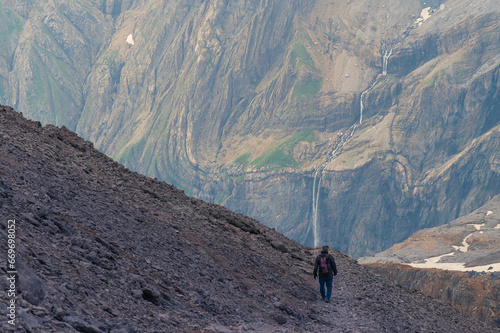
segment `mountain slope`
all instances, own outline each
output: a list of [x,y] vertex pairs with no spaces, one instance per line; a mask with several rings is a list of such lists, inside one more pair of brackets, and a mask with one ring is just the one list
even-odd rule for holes
[[2,55],[0,101],[24,112],[28,118],[66,126],[95,143],[98,149],[136,171],[174,184],[190,194],[225,206],[258,219],[306,245],[326,243],[355,257],[376,253],[404,240],[419,229],[443,224],[473,211],[500,192],[500,179],[498,170],[500,9],[496,0],[399,1],[354,0],[347,2],[289,0],[283,1],[229,1],[225,0],[195,1],[100,1],[94,0],[54,2],[18,0],[4,0],[1,4],[5,35],[9,37]]
[[497,195],[475,211],[442,226],[420,230],[405,241],[371,257],[360,258],[358,262],[368,264],[377,273],[385,276],[400,285],[411,290],[417,290],[433,297],[452,304],[466,313],[500,327],[500,316],[499,297],[500,283],[499,279],[500,263],[500,220],[498,212],[500,208],[500,196]]
[[442,226],[420,230],[402,243],[396,244],[392,247],[372,257],[361,258],[360,262],[366,263],[375,262],[383,263],[388,262],[410,264],[416,267],[427,268],[436,268],[466,271],[484,271],[489,272],[500,271],[500,232],[500,220],[499,216],[500,204],[500,196],[497,195],[475,211]]
[[[337,332],[356,330],[367,332],[409,332],[418,327],[421,332],[491,332],[495,330],[462,315],[452,308],[418,293],[411,293],[390,285],[341,253],[334,252],[340,270],[335,282],[334,303],[326,304],[318,300],[317,286],[310,274],[315,253],[251,219],[218,206],[188,197],[170,185],[131,172],[92,148],[91,144],[66,129],[28,121],[8,107],[0,109],[0,210],[4,218],[0,225],[3,240],[7,238],[7,219],[16,219],[17,331],[144,332],[171,331],[179,332],[264,331]],[[6,316],[7,288],[1,288],[2,315]],[[2,330],[12,328],[6,321],[2,321]],[[6,242],[2,242],[2,250],[7,251]]]

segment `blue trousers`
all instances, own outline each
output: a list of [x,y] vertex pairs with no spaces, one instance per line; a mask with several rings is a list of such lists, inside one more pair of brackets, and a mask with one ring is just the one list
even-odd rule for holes
[[[333,278],[327,279],[325,279],[320,276],[319,275],[320,293],[323,299],[327,299],[328,301],[331,297],[332,291],[332,286]],[[326,296],[325,293],[325,283],[326,285]]]

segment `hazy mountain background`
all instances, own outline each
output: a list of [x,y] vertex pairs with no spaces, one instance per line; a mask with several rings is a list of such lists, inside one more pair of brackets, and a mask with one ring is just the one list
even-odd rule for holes
[[[135,171],[170,182],[190,195],[221,204],[255,218],[305,245],[326,243],[356,258],[385,250],[423,228],[443,225],[480,207],[500,191],[500,87],[500,3],[495,0],[468,1],[364,0],[338,1],[309,0],[131,1],[81,0],[46,1],[0,0],[0,30],[4,47],[0,48],[0,103],[12,106],[29,118],[67,127],[94,143],[98,149]],[[384,54],[388,60],[384,76]]]

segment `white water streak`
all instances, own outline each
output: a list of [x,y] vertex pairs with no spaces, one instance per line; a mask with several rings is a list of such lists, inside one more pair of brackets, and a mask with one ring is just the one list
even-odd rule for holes
[[[356,128],[356,124],[353,124],[346,132],[341,135],[340,139],[333,149],[327,161],[323,163],[316,168],[313,180],[312,205],[312,215],[313,213],[312,223],[314,242],[314,247],[318,247],[320,240],[318,220],[319,206],[319,201],[322,178],[323,171],[327,164],[333,160],[337,153],[354,135]],[[372,89],[378,82],[378,78],[370,87],[362,92],[360,98],[360,113],[359,124],[362,124],[363,118],[364,105],[363,103],[364,95]],[[392,53],[392,49],[387,50],[384,43],[383,68],[383,76],[387,75],[388,60]]]
[[313,230],[314,244],[314,248],[319,246],[320,239],[318,222],[319,202],[320,193],[322,178],[322,173],[327,164],[333,160],[337,153],[350,139],[353,136],[357,126],[354,124],[345,132],[341,135],[340,139],[334,147],[327,161],[326,161],[316,168],[313,181],[312,206],[313,219],[312,224]]
[[313,229],[314,243],[314,247],[317,247],[319,244],[319,237],[317,221],[318,215],[318,209],[319,195],[320,191],[319,191],[321,184],[321,177],[319,178],[318,185],[318,191],[316,191],[316,182],[317,176],[319,172],[319,169],[317,169],[314,176],[313,185]]
[[387,74],[388,61],[392,53],[392,49],[388,50],[387,49],[384,51],[383,60],[383,70],[382,75],[386,76]]
[[372,89],[378,82],[378,78],[370,87],[362,92],[360,98],[360,118],[359,123],[362,124],[363,118],[364,105],[363,103],[364,95]]

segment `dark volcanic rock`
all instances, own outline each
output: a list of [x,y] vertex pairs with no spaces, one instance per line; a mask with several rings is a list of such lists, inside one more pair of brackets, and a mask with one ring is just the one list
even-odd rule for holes
[[[8,220],[16,219],[16,251],[26,268],[18,261],[17,314],[15,332],[292,332],[415,332],[496,332],[483,324],[464,316],[457,310],[421,294],[395,287],[341,253],[335,251],[339,272],[334,284],[333,302],[326,304],[319,300],[316,282],[311,277],[312,263],[317,252],[303,247],[253,220],[216,205],[190,198],[172,186],[131,172],[101,153],[67,129],[41,125],[26,120],[9,108],[3,106],[0,111],[0,229],[5,241]],[[6,319],[8,296],[3,287],[0,293],[0,314]],[[5,319],[1,321],[1,331],[12,329]],[[7,252],[7,242],[2,241],[1,251]]]

